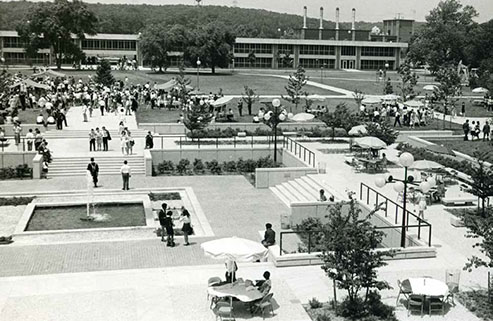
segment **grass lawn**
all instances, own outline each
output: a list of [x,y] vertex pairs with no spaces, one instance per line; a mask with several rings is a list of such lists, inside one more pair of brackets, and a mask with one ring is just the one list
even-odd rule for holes
[[[493,111],[489,111],[482,106],[473,105],[473,99],[465,98],[460,98],[456,104],[456,112],[458,116],[461,111],[462,102],[465,102],[465,106],[466,116],[469,117],[492,117],[493,119]],[[442,109],[439,105],[437,109],[443,112],[443,107]],[[483,98],[480,96],[478,96],[478,100],[479,99]]]
[[28,124],[36,124],[36,119],[39,114],[42,113],[45,118],[45,120],[48,116],[46,112],[41,112],[40,109],[27,109],[23,111],[24,110],[19,109],[18,114],[19,119],[21,123]]
[[[473,156],[476,151],[492,151],[492,141],[481,141],[483,140],[475,141],[463,141],[462,139],[452,140],[432,140],[428,140],[439,145],[443,145],[457,151],[468,155]],[[486,161],[493,163],[493,155],[486,155]]]

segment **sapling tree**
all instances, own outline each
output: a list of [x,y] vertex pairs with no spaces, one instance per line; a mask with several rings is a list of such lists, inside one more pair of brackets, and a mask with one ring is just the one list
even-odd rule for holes
[[299,104],[302,97],[306,95],[306,93],[303,89],[309,79],[304,68],[300,65],[294,73],[289,75],[288,83],[285,87],[286,93],[287,91],[287,96],[282,96],[282,98],[286,100],[295,105],[295,109],[297,110]]

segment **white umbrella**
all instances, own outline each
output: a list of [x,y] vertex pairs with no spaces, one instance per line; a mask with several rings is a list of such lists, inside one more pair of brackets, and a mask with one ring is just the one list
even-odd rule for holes
[[423,88],[423,90],[430,91],[434,91],[439,88],[435,85],[425,85]]
[[316,101],[325,101],[326,98],[325,97],[320,95],[314,94],[315,95],[310,95],[306,96],[306,99]]
[[307,113],[299,113],[295,115],[294,115],[292,119],[293,121],[300,122],[309,121],[313,119],[314,119],[315,116],[313,114]]
[[412,108],[419,108],[424,106],[424,105],[421,101],[411,100],[409,101],[404,102],[404,106],[405,105]]
[[388,94],[384,96],[383,99],[388,101],[389,100],[397,100],[401,97],[400,96],[393,94]]
[[367,97],[362,100],[362,104],[377,104],[381,103],[381,99],[377,97]]
[[155,88],[159,90],[167,90],[171,89],[177,85],[177,84],[176,80],[172,79],[167,82],[162,84],[156,85],[156,87]]
[[423,160],[417,160],[419,161],[415,161],[410,168],[414,169],[423,170],[430,170],[444,168],[444,166],[438,163],[433,161]]
[[367,137],[356,138],[354,144],[362,148],[381,149],[387,148],[387,144],[378,138],[376,137],[371,136],[367,136]]
[[348,134],[352,136],[361,135],[366,135],[368,132],[366,126],[367,125],[358,125],[353,127],[349,130]]
[[481,87],[476,87],[478,88],[474,88],[472,91],[472,93],[488,93],[489,91],[488,89]]
[[204,251],[206,255],[219,260],[231,260],[243,262],[253,262],[259,260],[264,260],[268,254],[268,249],[263,246],[260,242],[256,242],[246,239],[235,237],[230,237],[210,241],[202,243],[201,247]]
[[226,96],[218,99],[211,103],[211,105],[216,107],[217,106],[221,106],[226,104],[232,100],[234,98],[231,96]]

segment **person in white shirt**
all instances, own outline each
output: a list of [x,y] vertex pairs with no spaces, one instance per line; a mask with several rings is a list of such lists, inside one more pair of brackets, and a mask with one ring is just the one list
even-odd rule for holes
[[31,129],[28,130],[30,131],[26,134],[26,138],[28,151],[32,151],[33,147],[34,137],[33,130]]
[[121,168],[120,171],[122,175],[123,182],[123,186],[122,190],[129,190],[129,179],[131,176],[131,169],[126,159],[124,162],[124,164]]

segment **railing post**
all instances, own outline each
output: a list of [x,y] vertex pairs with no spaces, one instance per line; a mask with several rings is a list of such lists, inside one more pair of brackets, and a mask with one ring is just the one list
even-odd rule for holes
[[234,148],[236,148],[236,136],[232,137],[234,138]]
[[280,234],[280,240],[279,244],[280,248],[280,252],[279,255],[282,256],[282,241],[283,237],[282,239],[284,233],[282,231]]
[[385,213],[385,217],[387,217],[388,207],[388,200],[386,197],[386,204]]
[[378,206],[378,200],[379,194],[377,191],[376,194],[375,206]]
[[429,241],[428,243],[430,248],[431,246],[431,242],[432,228],[431,224],[428,225],[429,229]]
[[306,148],[304,148],[303,151],[303,159],[306,163]]
[[198,149],[200,149],[200,138],[198,138]]
[[420,239],[421,225],[421,220],[422,219],[418,218],[418,240]]
[[362,200],[363,185],[363,183],[361,183],[360,186],[360,200]]
[[312,253],[311,252],[311,231],[308,232],[309,236],[308,249],[308,254]]
[[398,214],[399,206],[396,205],[396,211],[395,220],[395,224],[399,223],[398,222]]
[[216,137],[216,149],[218,149],[218,137]]
[[251,137],[251,147],[253,150],[253,134]]
[[369,198],[370,190],[368,186],[367,187],[367,202],[368,206],[370,203],[369,202]]
[[[182,138],[180,135],[179,146],[180,144],[180,149],[182,149]],[[161,143],[162,149],[164,149],[163,144],[163,137],[161,137]]]

